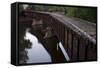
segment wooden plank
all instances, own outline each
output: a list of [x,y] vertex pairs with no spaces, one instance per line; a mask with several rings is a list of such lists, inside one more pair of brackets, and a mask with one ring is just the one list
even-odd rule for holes
[[72,45],[72,36],[70,31],[69,30],[68,37],[68,54],[71,59],[71,55]]
[[78,60],[77,57],[77,53],[78,49],[77,51],[78,43],[78,37],[77,39],[76,35],[74,35],[73,42],[73,52],[72,61],[77,61]]
[[80,35],[78,38],[77,49],[77,62],[79,58],[79,51],[80,39]]
[[88,46],[87,59],[88,60],[97,60],[97,49],[96,45],[93,45],[90,41],[88,45]]
[[81,61],[85,60],[85,54],[86,44],[85,39],[81,38],[80,38],[79,51],[79,59],[77,60]]
[[64,47],[66,50],[67,52],[68,48],[68,32],[69,31],[65,30],[65,42]]

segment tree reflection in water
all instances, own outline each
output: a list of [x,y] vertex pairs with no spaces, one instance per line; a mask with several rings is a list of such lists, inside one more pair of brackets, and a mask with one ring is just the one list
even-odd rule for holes
[[[30,35],[29,35],[29,31],[31,31],[26,27],[22,25],[18,28],[20,28],[19,33],[19,45],[20,43],[19,48],[19,62],[20,64],[33,63],[38,63],[43,62],[41,63],[46,62],[51,62],[51,57],[50,56],[41,43],[40,40],[43,40],[43,36],[45,35],[41,34],[41,30],[39,26],[41,25],[38,25],[39,29],[37,28],[35,31],[32,27],[31,29],[33,33],[34,34],[37,35],[38,39],[39,37],[39,42],[38,40],[34,42],[35,38],[33,40],[32,37],[36,37],[34,36],[32,36],[31,32]],[[32,46],[33,42],[35,45]],[[30,37],[29,36],[31,36],[31,40],[30,38],[29,40]],[[35,43],[38,42],[37,44]],[[33,49],[30,49],[31,48]],[[34,51],[36,52],[33,52]]]
[[[28,54],[28,50],[26,49],[31,49],[32,48],[32,44],[30,40],[26,39],[25,40],[25,35],[27,31],[28,30],[31,34],[35,35],[38,39],[39,40],[38,43],[43,44],[42,48],[43,46],[47,52],[48,50],[48,54],[49,53],[51,57],[51,60],[53,63],[58,62],[62,62],[66,61],[61,51],[60,49],[59,51],[59,47],[58,49],[57,45],[59,42],[58,37],[57,39],[56,34],[55,36],[51,28],[50,30],[50,27],[49,27],[45,24],[44,23],[36,25],[32,25],[32,27],[27,26],[26,24],[19,23],[19,63],[22,64],[26,64],[27,62],[30,58],[29,58]],[[32,63],[34,63],[35,63],[33,60]],[[30,28],[30,30],[28,29],[26,28]],[[32,62],[29,62],[27,63],[31,63]],[[41,22],[40,20],[39,22]],[[35,58],[34,56],[33,58]],[[47,61],[48,63],[48,60]]]
[[[63,54],[62,54],[61,50],[58,49],[61,49],[56,46],[59,44],[59,41],[57,37],[54,33],[50,27],[46,26],[46,27],[34,29],[30,29],[32,30],[30,32],[36,36],[43,45],[43,46],[49,53],[51,57],[52,63],[58,62],[62,62],[66,61]],[[45,25],[44,23],[43,26]],[[33,27],[35,27],[34,25]],[[39,28],[39,25],[38,26]]]
[[27,63],[42,63],[51,62],[51,58],[50,55],[45,49],[41,43],[41,41],[40,43],[38,39],[35,35],[31,34],[28,30],[26,33],[25,39],[29,39],[30,41],[31,43],[32,41],[32,48],[30,49],[26,49],[28,52],[28,54],[27,54],[29,58],[27,61]]
[[27,53],[26,48],[31,48],[31,42],[29,40],[25,40],[24,38],[26,30],[27,27],[24,25],[19,23],[19,63],[21,64],[26,63],[29,58],[28,57],[27,55],[28,51]]

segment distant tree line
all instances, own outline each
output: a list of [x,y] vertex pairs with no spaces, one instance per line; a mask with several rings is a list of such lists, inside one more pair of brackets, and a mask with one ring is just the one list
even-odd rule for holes
[[[97,8],[93,7],[69,7],[65,6],[67,7],[63,6],[55,6],[49,5],[51,6],[47,5],[29,5],[27,9],[28,10],[38,11],[47,12],[60,12],[64,14],[64,15],[71,16],[79,18],[92,22],[96,23],[97,21]],[[20,8],[22,9],[21,5]]]
[[96,23],[97,21],[97,9],[95,8],[89,8],[75,7],[69,7],[67,10],[67,15],[80,18],[83,19]]

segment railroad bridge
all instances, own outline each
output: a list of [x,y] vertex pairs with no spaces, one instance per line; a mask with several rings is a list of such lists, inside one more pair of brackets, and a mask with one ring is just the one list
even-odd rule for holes
[[[40,20],[41,20],[45,23],[50,27],[51,27],[54,32],[63,45],[64,48],[68,55],[70,59],[70,61],[84,61],[97,60],[97,51],[96,36],[96,24],[90,22],[77,18],[66,16],[65,16],[61,14],[46,12],[41,12],[27,11],[23,11],[23,16],[27,18],[20,19],[22,20],[19,21],[25,21],[26,23],[26,24],[31,25],[32,25],[32,23],[33,19]],[[28,22],[30,21],[30,23],[27,23]]]

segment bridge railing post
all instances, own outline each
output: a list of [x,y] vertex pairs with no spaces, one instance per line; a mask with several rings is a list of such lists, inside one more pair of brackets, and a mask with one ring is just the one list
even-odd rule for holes
[[66,52],[67,52],[69,56],[71,61],[85,61],[92,60],[96,60],[96,54],[97,56],[96,49],[97,51],[96,47],[97,49],[96,44],[94,46],[93,41],[92,43],[89,39],[82,36],[78,34],[69,28],[66,28],[65,31],[65,42],[64,46],[66,50]]

